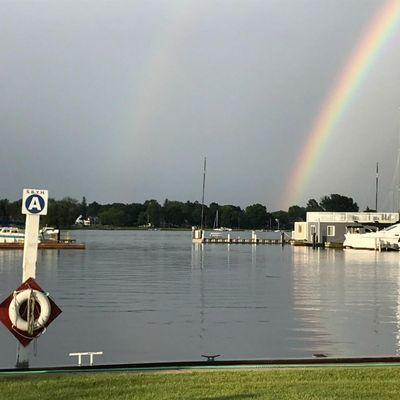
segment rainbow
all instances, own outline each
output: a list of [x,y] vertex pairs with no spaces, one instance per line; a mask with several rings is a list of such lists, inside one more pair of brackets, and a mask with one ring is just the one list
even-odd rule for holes
[[[178,64],[180,48],[186,35],[196,28],[207,11],[202,2],[195,3],[189,2],[176,4],[172,2],[167,4],[168,11],[165,17],[165,22],[155,36],[154,43],[149,44],[149,51],[145,55],[141,64],[135,66],[135,83],[132,87],[132,93],[128,94],[118,115],[119,125],[116,130],[129,133],[129,139],[135,144],[134,148],[137,152],[137,156],[148,154],[158,139],[151,133],[154,121],[161,105],[166,102],[178,79]],[[132,154],[132,143],[121,143],[121,154],[127,153]]]
[[350,56],[339,74],[335,84],[324,102],[311,130],[307,136],[306,142],[300,152],[297,160],[286,182],[281,202],[286,208],[299,201],[317,162],[319,159],[336,124],[340,120],[367,74],[378,57],[380,51],[393,34],[400,23],[400,0],[389,0],[378,10],[355,49]]

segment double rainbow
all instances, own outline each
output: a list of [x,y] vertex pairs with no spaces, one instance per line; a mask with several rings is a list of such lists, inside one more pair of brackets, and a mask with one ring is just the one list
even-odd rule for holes
[[340,120],[357,90],[378,57],[380,51],[395,31],[400,22],[400,0],[388,0],[373,18],[355,49],[349,58],[324,103],[313,125],[312,129],[307,136],[306,142],[300,152],[297,160],[286,182],[281,202],[286,208],[295,204],[301,197],[311,175],[314,167],[319,158],[336,123]]

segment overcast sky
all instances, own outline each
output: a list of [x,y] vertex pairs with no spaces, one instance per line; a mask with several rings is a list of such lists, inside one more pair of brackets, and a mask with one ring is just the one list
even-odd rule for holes
[[[147,199],[201,200],[203,156],[207,156],[206,202],[246,205],[261,201],[271,211],[281,208],[280,200],[288,175],[320,109],[336,78],[373,16],[382,4],[382,0],[265,0],[99,1],[8,1],[0,0],[0,96],[1,136],[0,198],[20,199],[23,187],[47,188],[54,199],[69,196],[102,202],[142,202]],[[388,195],[397,155],[400,118],[400,32],[399,28],[385,46],[331,136],[328,144],[313,172],[300,203],[332,192],[352,196],[362,207],[375,205],[375,163],[379,161],[381,170],[380,201],[382,206]]]

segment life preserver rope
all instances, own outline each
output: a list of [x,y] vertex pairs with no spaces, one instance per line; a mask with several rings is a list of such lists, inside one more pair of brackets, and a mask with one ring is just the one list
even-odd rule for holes
[[[18,292],[14,292],[14,295],[8,309],[9,318],[13,326],[19,330],[31,334],[36,330],[43,328],[49,319],[51,311],[51,305],[47,295],[40,291],[32,289],[28,289]],[[26,302],[27,302],[28,313],[26,321],[21,315],[20,310],[21,305]],[[40,307],[40,314],[36,320],[34,316],[34,305],[37,301]]]

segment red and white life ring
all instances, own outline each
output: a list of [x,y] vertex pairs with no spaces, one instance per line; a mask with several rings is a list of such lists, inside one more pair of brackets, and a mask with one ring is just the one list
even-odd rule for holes
[[26,289],[15,294],[9,306],[8,310],[9,318],[13,326],[22,331],[28,332],[28,321],[22,318],[20,312],[20,308],[23,303],[28,301],[32,295],[35,299],[35,301],[40,305],[40,314],[38,318],[34,320],[33,325],[33,330],[37,330],[43,328],[49,319],[51,311],[51,305],[49,300],[45,293],[37,290],[31,289]]

